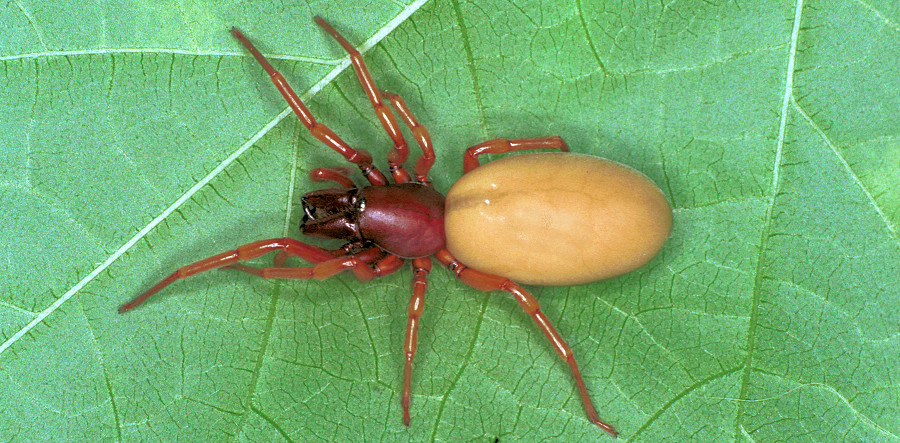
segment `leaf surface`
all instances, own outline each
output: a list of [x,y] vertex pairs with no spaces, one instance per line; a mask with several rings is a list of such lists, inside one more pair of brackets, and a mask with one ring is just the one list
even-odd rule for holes
[[548,2],[425,2],[242,3],[66,5],[12,1],[0,13],[3,98],[0,102],[0,270],[0,438],[98,440],[539,440],[583,441],[607,438],[587,421],[567,368],[512,298],[468,289],[439,266],[431,273],[413,379],[412,425],[408,430],[401,423],[402,349],[412,274],[409,268],[366,284],[346,274],[325,281],[276,281],[225,271],[208,272],[174,284],[132,313],[118,315],[116,308],[184,264],[260,239],[298,235],[300,194],[322,187],[306,178],[311,168],[342,165],[340,156],[320,145],[293,117],[263,71],[226,32],[237,25],[273,60],[318,117],[354,146],[372,151],[382,168],[390,146],[338,45],[312,23],[314,13],[329,19],[362,51],[380,88],[401,94],[433,136],[437,154],[433,183],[444,192],[460,174],[463,149],[490,138],[562,135],[572,149],[629,164],[659,183],[675,207],[675,232],[660,255],[642,269],[617,279],[576,287],[530,288],[573,349],[599,412],[629,440],[896,440],[900,434],[900,313],[900,6],[888,0],[819,2],[684,2],[621,5],[571,0]]

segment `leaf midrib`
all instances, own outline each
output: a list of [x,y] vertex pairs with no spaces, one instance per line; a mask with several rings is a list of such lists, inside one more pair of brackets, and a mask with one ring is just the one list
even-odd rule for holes
[[774,208],[780,185],[780,171],[790,103],[793,98],[793,79],[803,6],[803,0],[797,0],[795,7],[795,14],[788,55],[780,120],[770,190],[768,198],[769,203],[766,212],[760,239],[756,265],[746,343],[747,356],[743,365],[740,389],[738,397],[739,401],[734,424],[734,437],[737,442],[743,432],[743,421],[750,382],[750,376],[756,343],[756,332],[759,321],[759,307],[762,294],[763,277],[765,257],[773,221]]

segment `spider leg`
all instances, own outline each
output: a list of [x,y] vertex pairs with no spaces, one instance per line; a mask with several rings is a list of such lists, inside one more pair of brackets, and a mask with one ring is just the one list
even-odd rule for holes
[[248,39],[236,28],[231,28],[231,34],[240,41],[266,71],[270,76],[272,82],[286,100],[300,120],[312,135],[343,156],[350,162],[356,165],[363,173],[372,185],[383,185],[387,183],[387,179],[372,163],[372,155],[364,150],[357,150],[352,148],[329,128],[325,125],[316,121],[313,115],[285,80],[282,74],[278,72]]
[[351,189],[357,187],[350,177],[350,171],[340,167],[334,168],[319,168],[315,169],[310,172],[310,179],[315,182],[332,181],[337,183],[345,188]]
[[414,273],[413,284],[413,293],[408,308],[408,323],[404,347],[405,358],[403,390],[401,400],[404,424],[408,427],[410,423],[409,408],[411,400],[411,382],[412,362],[417,349],[417,344],[419,320],[424,310],[424,298],[427,286],[427,277],[432,267],[432,263],[429,257],[413,259],[413,269]]
[[423,153],[418,160],[414,169],[414,173],[418,182],[425,183],[428,181],[428,173],[435,161],[435,156],[430,135],[426,128],[420,124],[404,101],[399,95],[388,92],[382,92],[383,98],[389,101],[410,129],[421,149]]
[[378,247],[374,247],[356,254],[367,266],[353,269],[354,274],[360,281],[365,282],[377,277],[383,277],[391,274],[395,272],[405,263],[405,259],[393,254],[390,254]]
[[375,277],[373,269],[369,267],[367,263],[354,254],[343,257],[338,257],[323,261],[311,267],[273,267],[257,268],[239,263],[233,263],[224,267],[252,274],[267,279],[326,279],[351,268],[355,276],[365,283]]
[[182,267],[178,269],[170,275],[130,302],[123,305],[118,309],[121,314],[142,304],[150,297],[173,282],[193,275],[229,265],[244,260],[252,259],[274,251],[282,251],[302,258],[313,263],[319,263],[333,259],[334,255],[328,250],[315,246],[303,243],[291,238],[277,238],[249,243],[241,246],[234,250],[224,252]]
[[313,19],[348,52],[359,82],[370,101],[380,122],[394,143],[394,147],[388,156],[388,160],[391,173],[396,183],[404,183],[410,181],[410,176],[403,166],[409,155],[409,149],[394,115],[390,108],[382,102],[380,93],[359,51],[354,47],[337,31],[321,17],[317,16]]
[[[298,256],[307,261],[314,264],[336,257],[342,257],[353,254],[351,251],[358,250],[356,246],[358,242],[352,242],[344,245],[340,248],[329,250],[323,250],[331,256],[329,257],[321,256],[322,260],[315,261],[315,257],[303,256],[295,254],[288,250],[280,250],[276,255],[273,261],[275,267],[284,267],[284,264],[288,257],[293,256]],[[380,248],[371,248],[375,250],[380,250]],[[367,253],[371,253],[370,251],[366,251]],[[364,261],[368,261],[365,258]]]
[[[364,267],[357,267],[353,268],[353,272],[358,279],[362,281],[366,281],[370,280],[374,277],[382,277],[394,273],[405,263],[404,259],[393,254],[390,254],[380,248],[375,247],[359,250],[359,242],[352,242],[346,244],[340,248],[326,251],[332,255],[331,259],[350,256],[355,256],[361,261],[367,264],[371,269],[364,269]],[[292,254],[287,251],[280,251],[276,256],[274,262],[274,268],[282,268],[287,258]],[[245,268],[251,268],[248,266],[236,266],[232,265],[224,268],[236,269],[248,272]],[[322,262],[312,261],[304,257],[300,257],[315,264]]]
[[564,152],[568,152],[568,147],[561,137],[557,136],[549,136],[551,137],[516,139],[493,139],[468,148],[463,157],[464,173],[467,173],[481,165],[480,164],[477,157],[482,154],[489,153],[504,153],[514,151],[536,149],[559,149]]
[[376,277],[381,277],[389,275],[397,271],[405,263],[405,259],[393,254],[390,254],[371,265]]
[[457,275],[460,280],[474,288],[486,291],[501,290],[510,293],[516,300],[527,314],[531,316],[534,321],[554,347],[558,354],[568,365],[580,394],[585,409],[590,421],[601,428],[614,437],[617,435],[617,431],[610,425],[600,420],[588,395],[586,387],[572,351],[541,310],[538,302],[531,294],[507,278],[483,273],[468,267],[456,260],[448,250],[444,249],[436,253],[435,257]]

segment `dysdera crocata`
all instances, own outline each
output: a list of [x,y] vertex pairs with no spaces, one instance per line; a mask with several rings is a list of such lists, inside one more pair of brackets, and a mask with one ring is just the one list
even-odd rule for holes
[[[575,284],[606,278],[633,270],[653,257],[665,241],[671,227],[671,210],[660,190],[642,174],[619,164],[594,157],[567,154],[521,155],[480,167],[479,155],[536,149],[569,150],[560,137],[491,140],[467,149],[464,156],[464,176],[445,196],[433,189],[427,175],[436,158],[428,131],[419,123],[401,97],[377,88],[359,52],[345,38],[319,16],[315,21],[348,52],[357,78],[394,145],[387,158],[392,183],[374,164],[368,151],[353,148],[314,117],[283,77],[236,27],[230,30],[270,76],[273,83],[311,134],[359,168],[370,185],[358,187],[344,168],[321,168],[311,171],[311,180],[336,182],[340,187],[309,192],[301,198],[304,214],[300,229],[306,236],[346,241],[342,247],[331,250],[289,238],[263,239],[182,267],[118,310],[127,312],[177,280],[217,268],[235,269],[265,278],[300,279],[324,279],[349,269],[362,282],[393,273],[409,259],[413,268],[413,294],[408,306],[402,398],[403,424],[410,425],[411,375],[432,256],[465,283],[479,290],[509,292],[532,319],[570,369],[589,420],[615,437],[618,432],[598,417],[571,349],[541,310],[536,298],[508,277],[517,275],[530,284]],[[393,112],[397,111],[422,151],[411,176],[404,166],[410,152]],[[277,251],[273,267],[255,268],[239,262]],[[509,207],[522,208],[522,200],[544,206],[528,209],[538,216],[521,215]],[[309,267],[283,267],[289,255],[313,264]],[[574,188],[581,197],[560,198],[560,191]],[[478,256],[488,248],[495,255],[483,260]],[[599,225],[602,232],[574,225]],[[517,239],[500,239],[505,233],[515,232]],[[626,233],[624,242],[616,240],[622,232]],[[459,261],[455,255],[470,257]],[[556,247],[545,247],[547,240]]]

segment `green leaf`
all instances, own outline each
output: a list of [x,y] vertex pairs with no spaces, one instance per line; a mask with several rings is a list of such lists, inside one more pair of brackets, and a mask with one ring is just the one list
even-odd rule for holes
[[9,2],[0,12],[0,83],[0,240],[4,245],[0,265],[0,440],[479,440],[602,440],[608,437],[588,422],[566,366],[510,296],[470,290],[438,266],[431,274],[413,377],[412,422],[408,430],[401,422],[402,348],[412,274],[410,269],[364,284],[347,274],[323,281],[274,281],[228,271],[209,272],[175,283],[140,308],[121,316],[115,309],[180,266],[258,239],[299,235],[299,195],[322,186],[307,179],[312,168],[345,164],[300,126],[262,70],[226,31],[233,25],[245,31],[303,95],[314,114],[353,145],[373,152],[381,168],[390,145],[337,44],[312,23],[314,13],[326,17],[362,49],[379,87],[401,94],[433,136],[437,154],[433,183],[444,192],[460,174],[463,149],[489,138],[563,135],[573,150],[610,158],[640,169],[661,185],[675,207],[675,232],[660,255],[639,271],[611,280],[577,287],[529,288],[572,347],[601,416],[631,440],[896,440],[900,434],[900,233],[900,6],[888,0],[622,3],[568,1],[384,2],[185,4]]

